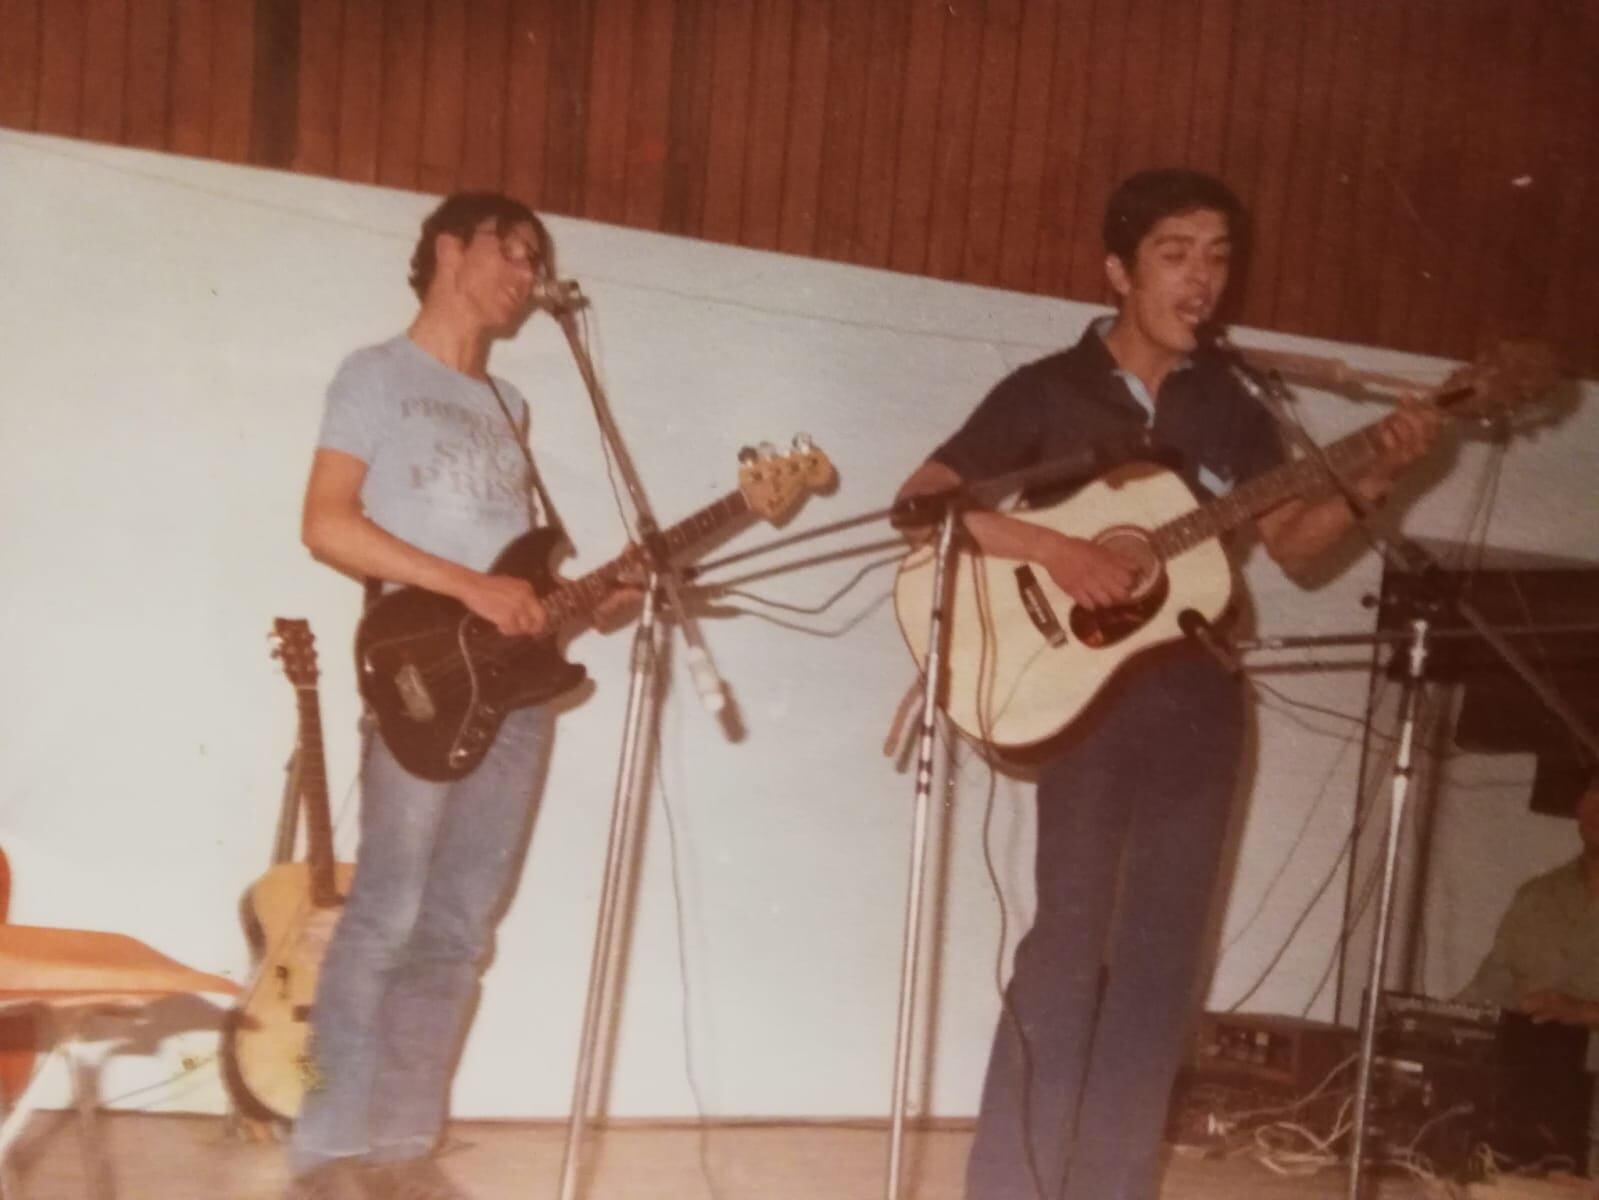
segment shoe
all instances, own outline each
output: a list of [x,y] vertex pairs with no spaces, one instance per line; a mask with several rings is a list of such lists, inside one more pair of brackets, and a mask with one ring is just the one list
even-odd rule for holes
[[334,1160],[294,1177],[284,1195],[284,1200],[371,1200],[377,1193],[368,1190],[366,1179],[369,1170],[363,1161],[351,1158]]
[[373,1200],[470,1200],[469,1196],[454,1184],[431,1155],[373,1164],[367,1168],[363,1182]]

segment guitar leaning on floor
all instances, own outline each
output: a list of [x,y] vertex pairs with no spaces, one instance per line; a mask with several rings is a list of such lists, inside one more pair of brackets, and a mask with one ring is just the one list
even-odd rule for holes
[[[560,534],[543,528],[518,537],[499,555],[489,572],[523,578],[535,588],[548,617],[547,631],[535,636],[505,636],[454,599],[410,586],[383,595],[364,615],[356,636],[356,668],[360,690],[392,755],[409,773],[439,783],[464,777],[481,762],[509,711],[543,702],[577,687],[587,676],[583,668],[562,658],[559,635],[588,617],[596,605],[629,577],[642,574],[648,564],[636,546],[579,579],[561,583],[547,566]],[[666,554],[677,554],[751,513],[777,523],[805,493],[826,487],[834,477],[828,458],[803,438],[797,438],[789,454],[740,454],[739,488],[659,534]]]
[[258,965],[251,984],[223,1027],[222,1052],[223,1074],[242,1109],[255,1118],[293,1120],[314,1072],[308,1053],[309,1018],[322,962],[352,876],[354,865],[335,863],[323,746],[314,639],[306,620],[279,618],[274,623],[274,652],[295,690],[298,719],[296,758],[307,843],[306,861],[276,863],[250,888],[242,904],[244,921]]
[[[1030,563],[961,550],[952,568],[948,650],[940,700],[953,723],[972,738],[1001,749],[1033,745],[1065,729],[1125,662],[1143,650],[1180,639],[1189,610],[1211,622],[1220,619],[1232,599],[1233,569],[1218,537],[1289,499],[1328,493],[1329,483],[1320,460],[1301,457],[1246,482],[1222,498],[1201,504],[1180,476],[1164,467],[1138,462],[1115,468],[1057,504],[1008,516],[1108,547],[1139,565],[1133,600],[1123,605],[1090,610],[1077,605],[1042,569]],[[1425,399],[1449,417],[1508,423],[1508,414],[1542,397],[1559,377],[1553,356],[1541,346],[1506,344],[1456,373]],[[925,668],[933,569],[931,544],[907,554],[896,580],[895,603],[900,629],[919,668]],[[1325,447],[1326,458],[1341,475],[1358,475],[1377,455],[1376,423]]]

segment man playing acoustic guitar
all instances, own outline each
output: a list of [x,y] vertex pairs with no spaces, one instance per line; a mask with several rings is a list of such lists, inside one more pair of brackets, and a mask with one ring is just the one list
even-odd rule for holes
[[[290,1153],[295,1200],[338,1200],[372,1196],[446,1200],[462,1196],[430,1157],[443,1125],[450,1079],[496,921],[512,884],[546,765],[552,721],[546,706],[511,711],[480,765],[454,782],[428,782],[406,771],[379,737],[369,736],[362,769],[361,835],[356,876],[325,960],[311,1020],[315,1077],[296,1121]],[[526,444],[529,406],[515,388],[487,373],[492,343],[514,335],[533,311],[536,286],[551,273],[551,244],[543,225],[523,204],[500,195],[465,192],[446,199],[423,223],[409,278],[422,306],[406,333],[350,355],[333,380],[304,503],[302,538],[315,557],[351,575],[446,595],[505,635],[537,634],[547,615],[527,580],[489,571],[497,555],[514,539],[553,519],[538,488]],[[602,603],[595,623],[615,624],[637,596],[623,588]]]
[[[987,1075],[968,1172],[968,1200],[1149,1200],[1156,1195],[1160,1136],[1189,1008],[1238,774],[1245,715],[1240,684],[1202,649],[1181,640],[1140,654],[1108,682],[1076,721],[1047,745],[1037,789],[1037,916],[1018,948]],[[902,486],[901,499],[1005,473],[1082,449],[1126,446],[1147,431],[1198,495],[1217,494],[1283,461],[1272,419],[1241,387],[1224,352],[1202,343],[1201,329],[1214,320],[1227,292],[1231,259],[1243,232],[1239,203],[1220,181],[1186,169],[1138,172],[1117,187],[1104,217],[1105,273],[1118,301],[1116,314],[1092,323],[1073,348],[1026,365],[998,383],[966,421]],[[1079,607],[1103,612],[1133,598],[1141,567],[1099,543],[995,512],[969,512],[964,525],[983,555],[1035,564]],[[1348,502],[1336,495],[1283,501],[1254,522],[1269,554],[1292,574],[1338,544],[1354,524]],[[1379,500],[1435,440],[1438,422],[1431,410],[1407,404],[1378,426],[1376,454],[1352,485],[1367,501]]]

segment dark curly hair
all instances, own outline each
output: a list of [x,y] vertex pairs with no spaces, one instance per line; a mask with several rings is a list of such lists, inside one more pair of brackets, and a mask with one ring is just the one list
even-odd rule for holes
[[1102,231],[1105,248],[1129,268],[1133,267],[1138,246],[1154,225],[1164,218],[1204,210],[1219,211],[1226,219],[1235,250],[1240,252],[1247,232],[1245,215],[1239,200],[1227,185],[1209,174],[1186,168],[1154,168],[1135,173],[1118,184],[1107,205]]
[[545,226],[524,203],[502,194],[489,192],[460,192],[449,196],[424,220],[410,263],[409,283],[419,299],[424,299],[436,272],[436,239],[441,234],[449,234],[465,241],[486,222],[493,221],[497,232],[502,236],[517,225],[528,224],[534,229],[539,255],[538,271],[542,277],[554,275],[553,243]]

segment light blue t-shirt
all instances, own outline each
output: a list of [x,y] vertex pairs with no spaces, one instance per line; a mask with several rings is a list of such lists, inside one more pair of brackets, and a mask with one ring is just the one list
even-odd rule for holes
[[353,352],[341,365],[329,387],[319,446],[350,454],[368,464],[360,498],[370,519],[387,531],[425,551],[477,570],[486,570],[510,541],[529,530],[537,516],[527,461],[519,444],[519,430],[526,428],[528,405],[517,389],[496,377],[495,383],[518,428],[514,430],[487,383],[446,366],[402,334],[386,342]]

